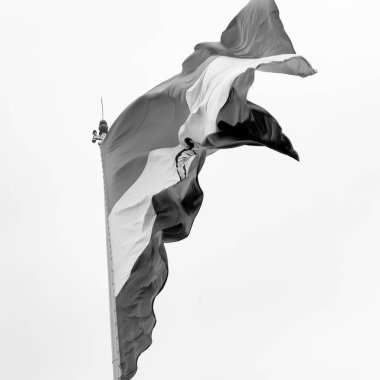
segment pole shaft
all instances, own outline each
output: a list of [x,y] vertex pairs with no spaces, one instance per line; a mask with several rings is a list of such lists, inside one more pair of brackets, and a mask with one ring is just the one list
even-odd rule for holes
[[108,272],[109,294],[110,316],[111,331],[112,353],[113,375],[113,380],[121,380],[120,356],[119,349],[118,330],[117,326],[116,305],[115,294],[114,279],[112,257],[112,250],[110,238],[109,222],[108,217],[109,213],[105,182],[103,157],[101,153],[102,168],[104,188],[105,208],[106,239],[107,243],[107,262]]

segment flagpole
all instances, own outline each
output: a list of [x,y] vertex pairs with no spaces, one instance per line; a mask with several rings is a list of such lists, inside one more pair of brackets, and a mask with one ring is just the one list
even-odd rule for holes
[[[105,205],[105,216],[106,230],[107,252],[107,265],[108,271],[109,293],[110,316],[111,330],[112,353],[113,375],[113,380],[120,380],[121,378],[120,363],[119,344],[117,327],[116,310],[114,279],[113,271],[112,258],[110,239],[109,225],[108,216],[108,210],[106,192],[105,186],[104,185]],[[104,179],[104,170],[103,172],[103,181]],[[103,158],[102,160],[102,168],[103,166]]]
[[[108,217],[109,213],[104,174],[104,166],[103,157],[100,150],[104,189],[105,220],[106,232],[107,258],[109,293],[110,321],[111,332],[112,354],[113,376],[113,380],[120,380],[121,378],[120,358],[116,311],[115,289],[114,282],[114,277],[112,259],[112,252],[110,238],[109,222]],[[93,143],[98,141],[99,148],[108,131],[108,126],[105,120],[101,120],[99,126],[99,134],[94,129],[92,140]],[[102,104],[102,115],[103,113],[103,102]]]

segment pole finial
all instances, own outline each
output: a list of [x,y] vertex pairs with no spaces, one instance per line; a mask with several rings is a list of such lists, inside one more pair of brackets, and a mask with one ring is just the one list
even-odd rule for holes
[[93,143],[98,142],[99,146],[100,145],[106,136],[108,132],[108,127],[107,123],[104,119],[104,111],[103,100],[101,96],[101,98],[102,118],[99,124],[99,129],[98,127],[99,132],[98,132],[95,130],[93,131],[92,136],[92,141]]

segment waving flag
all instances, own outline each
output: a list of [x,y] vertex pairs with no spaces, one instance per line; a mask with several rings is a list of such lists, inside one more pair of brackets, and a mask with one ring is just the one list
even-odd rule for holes
[[273,0],[251,0],[231,22],[221,36],[221,42],[210,42],[197,44],[194,51],[183,63],[182,72],[154,88],[136,100],[124,110],[111,127],[101,146],[105,186],[110,279],[111,314],[113,338],[113,355],[115,379],[130,380],[136,372],[138,356],[151,345],[152,330],[156,322],[153,306],[154,299],[164,286],[168,273],[168,261],[163,243],[177,241],[187,236],[202,203],[203,194],[198,182],[198,174],[207,155],[221,149],[245,145],[265,146],[298,160],[298,156],[276,120],[268,111],[246,99],[247,93],[253,82],[256,71],[290,74],[304,77],[316,73],[307,61],[296,53],[279,17],[278,9]]

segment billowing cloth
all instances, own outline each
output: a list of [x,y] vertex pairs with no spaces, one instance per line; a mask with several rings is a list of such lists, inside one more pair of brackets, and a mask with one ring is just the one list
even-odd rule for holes
[[111,274],[111,294],[115,305],[114,358],[116,373],[115,377],[124,380],[131,379],[136,372],[138,356],[151,345],[152,330],[156,321],[153,309],[154,299],[164,286],[168,273],[168,261],[163,243],[177,241],[187,236],[202,203],[203,194],[198,182],[198,175],[207,155],[221,149],[243,145],[264,146],[298,160],[297,153],[274,117],[263,108],[247,100],[247,93],[253,82],[256,71],[262,71],[289,74],[304,77],[316,73],[307,60],[296,53],[279,17],[278,9],[273,0],[251,0],[231,22],[222,34],[220,42],[209,42],[197,44],[194,51],[183,63],[182,72],[159,85],[140,97],[125,109],[113,124],[101,147],[105,184]]

